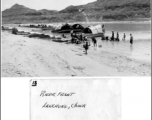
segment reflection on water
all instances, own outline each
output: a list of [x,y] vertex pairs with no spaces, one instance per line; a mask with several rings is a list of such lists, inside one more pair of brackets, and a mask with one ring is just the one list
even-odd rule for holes
[[104,41],[99,38],[98,41],[101,41],[102,45],[102,48],[101,49],[97,49],[102,52],[103,50],[108,52],[121,55],[132,58],[143,61],[150,63],[151,63],[151,40],[144,40],[134,41],[133,45],[132,43],[131,45],[129,41],[118,41],[120,42],[112,41]]
[[111,44],[114,49],[114,41],[111,41]]
[[133,44],[130,44],[130,51],[132,54],[133,50]]
[[94,50],[97,51],[97,47],[94,47]]

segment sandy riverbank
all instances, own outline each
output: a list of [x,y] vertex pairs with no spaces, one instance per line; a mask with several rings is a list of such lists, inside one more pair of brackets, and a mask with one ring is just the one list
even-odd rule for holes
[[37,77],[72,76],[151,76],[151,63],[150,63],[129,58],[127,56],[123,55],[116,54],[112,51],[108,51],[103,47],[98,49],[104,49],[99,51],[95,49],[92,45],[88,51],[88,55],[84,54],[84,50],[82,45],[69,44],[63,43],[54,42],[50,40],[45,40],[25,37],[20,35],[14,35],[8,32],[2,32],[1,40],[2,46],[2,58],[1,69],[2,77]]

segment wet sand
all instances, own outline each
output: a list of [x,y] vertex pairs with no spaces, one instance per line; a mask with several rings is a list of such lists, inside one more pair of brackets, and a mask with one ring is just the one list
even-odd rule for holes
[[88,51],[88,56],[84,52],[84,48],[80,45],[54,42],[50,40],[46,40],[35,38],[30,38],[19,35],[14,35],[6,31],[2,33],[1,39],[2,47],[2,58],[1,69],[2,77],[42,77],[71,76],[109,76],[151,76],[151,62],[147,62],[129,57],[124,54],[118,54],[112,50],[106,48],[108,47],[95,48],[91,45]]

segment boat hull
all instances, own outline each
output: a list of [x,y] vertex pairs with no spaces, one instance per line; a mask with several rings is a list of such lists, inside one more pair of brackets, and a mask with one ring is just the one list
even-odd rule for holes
[[83,32],[83,30],[79,29],[67,29],[69,30],[54,30],[51,32],[56,33],[70,33],[71,31],[72,30],[73,30],[74,34],[76,32]]

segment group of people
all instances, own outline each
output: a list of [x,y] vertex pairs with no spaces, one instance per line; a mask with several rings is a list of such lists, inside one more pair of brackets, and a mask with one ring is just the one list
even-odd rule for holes
[[[119,37],[119,33],[117,31],[117,36],[118,37],[114,38],[114,31],[112,31],[112,36],[110,40],[113,41],[119,41],[120,40]],[[130,44],[133,44],[133,37],[131,33],[130,36]],[[124,33],[122,40],[125,41],[126,37],[126,34]]]
[[82,33],[79,34],[81,35],[77,35],[77,33],[75,33],[74,34],[73,29],[70,34],[71,36],[71,43],[73,44],[74,43],[79,44],[77,43],[82,42],[85,44],[83,46],[85,50],[86,55],[87,53],[88,48],[89,50],[90,42],[88,40],[87,36],[83,36],[85,35]]
[[[114,35],[114,31],[112,31],[112,36],[110,40],[113,41],[120,41],[119,37],[119,33],[117,31],[117,37],[115,39]],[[124,32],[124,34],[123,39],[124,41],[126,36]]]
[[[112,41],[120,41],[119,37],[119,33],[117,31],[117,35],[115,39],[114,35],[114,31],[112,31],[112,35],[110,39]],[[104,40],[108,40],[108,37],[105,36],[105,28],[103,24],[102,26],[102,31],[103,35],[101,39]],[[131,33],[130,36],[130,44],[133,44],[133,37]],[[126,34],[124,33],[122,40],[125,41],[126,37]]]
[[[86,35],[85,37],[83,33],[82,33],[79,35],[76,34],[78,33],[74,33],[72,29],[71,34],[71,43],[73,44],[74,43],[78,44],[80,42],[78,41],[85,43],[83,46],[85,49],[87,55],[87,50],[88,50],[90,45],[90,41],[88,39]],[[112,35],[110,39],[112,41],[120,41],[119,37],[119,33],[117,31],[117,35],[115,39],[114,32],[115,31],[112,31]],[[108,41],[108,37],[105,36],[105,28],[103,24],[102,26],[102,32],[103,34],[102,39],[107,39]],[[97,47],[97,41],[95,37],[91,37],[92,41],[94,45],[94,47]],[[133,37],[131,33],[130,36],[130,44],[133,44]],[[126,35],[124,32],[122,40],[125,41],[126,39]],[[63,36],[64,38],[64,35]]]
[[[119,37],[119,33],[117,31],[117,35],[115,39],[114,35],[114,31],[112,31],[112,35],[110,39],[112,41],[120,41]],[[103,24],[102,27],[102,31],[103,35],[102,40],[108,40],[108,37],[105,36],[105,29]],[[130,44],[133,44],[133,37],[131,33],[130,36]],[[125,41],[126,37],[126,34],[124,33],[122,40]]]
[[75,32],[74,34],[73,29],[70,34],[71,34],[71,43],[73,44],[74,43],[78,44],[80,40],[81,41],[84,41],[86,39],[83,37],[83,33],[80,34],[78,38],[77,32],[76,34]]
[[[79,44],[77,43],[82,42],[85,44],[83,46],[85,50],[86,55],[87,54],[87,50],[88,50],[90,45],[90,41],[89,41],[87,36],[86,36],[82,33],[81,32],[78,36],[76,32],[75,34],[73,31],[73,29],[70,34],[71,34],[71,43],[73,44],[74,43]],[[94,47],[97,47],[97,39],[96,41],[95,37],[91,37],[92,41],[94,45]]]
[[[90,40],[89,42],[86,36],[84,37],[85,39],[84,43],[86,43],[82,46],[85,48],[85,52],[87,55],[87,49],[88,51],[90,44]],[[94,45],[94,47],[97,47],[97,41],[95,37],[91,37],[91,39]]]

